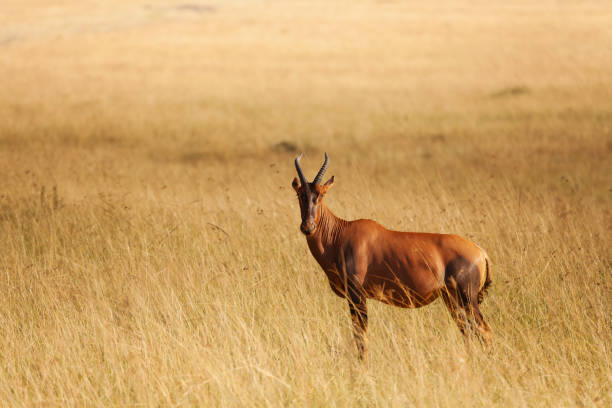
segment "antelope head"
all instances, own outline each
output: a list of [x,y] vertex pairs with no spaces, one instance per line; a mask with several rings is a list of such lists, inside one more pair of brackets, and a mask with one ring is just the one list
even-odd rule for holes
[[295,165],[298,175],[292,182],[292,187],[296,192],[298,197],[301,213],[301,220],[300,230],[307,236],[313,234],[316,230],[320,218],[322,201],[324,196],[328,190],[334,184],[334,178],[333,176],[325,183],[321,185],[321,180],[328,166],[329,162],[327,154],[325,152],[325,159],[323,164],[313,181],[309,184],[304,175],[299,162],[303,154],[300,154],[295,160]]

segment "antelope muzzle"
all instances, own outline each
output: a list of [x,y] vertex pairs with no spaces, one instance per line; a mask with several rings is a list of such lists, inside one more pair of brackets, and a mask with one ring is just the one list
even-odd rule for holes
[[315,228],[315,224],[312,222],[304,222],[300,225],[300,229],[302,233],[306,235],[310,235],[314,232]]

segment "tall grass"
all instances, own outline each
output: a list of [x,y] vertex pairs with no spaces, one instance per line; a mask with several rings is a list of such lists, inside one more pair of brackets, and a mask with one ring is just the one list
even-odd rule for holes
[[[562,5],[524,2],[491,6],[477,3],[273,2],[186,3],[153,1],[146,5],[105,2],[103,6],[67,1],[59,9],[10,1],[0,6],[0,262],[0,406],[158,406],[608,406],[611,401],[611,159],[612,82],[611,7],[599,2]],[[479,243],[491,256],[493,285],[481,308],[495,331],[490,351],[465,342],[440,301],[419,310],[402,310],[370,301],[370,361],[365,367],[356,360],[346,301],[334,296],[299,231],[299,208],[290,184],[294,174],[292,158],[305,150],[303,165],[311,178],[327,150],[336,182],[325,201],[335,214],[347,219],[370,217],[393,229],[458,233]]]

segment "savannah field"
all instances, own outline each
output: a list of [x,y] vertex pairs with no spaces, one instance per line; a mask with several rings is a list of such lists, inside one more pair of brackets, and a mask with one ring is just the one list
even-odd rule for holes
[[[491,407],[607,407],[612,402],[612,4],[606,2],[348,1],[78,1],[2,0],[0,10],[0,406],[126,406]],[[370,302],[370,359],[365,365],[357,361],[346,301],[334,295],[299,230],[300,210],[291,183],[296,174],[292,159],[303,150],[305,175],[312,179],[327,151],[336,183],[325,199],[329,208],[344,219],[372,218],[393,229],[461,234],[485,248],[492,261],[492,286],[481,307],[495,332],[490,350],[464,340],[441,301],[413,311]]]

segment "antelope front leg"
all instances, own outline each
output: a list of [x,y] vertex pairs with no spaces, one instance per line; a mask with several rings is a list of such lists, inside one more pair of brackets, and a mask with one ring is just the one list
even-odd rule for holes
[[358,349],[358,355],[360,360],[366,359],[368,354],[367,345],[368,340],[367,337],[367,326],[368,320],[366,299],[361,288],[357,287],[354,285],[349,285],[349,294],[348,299],[351,317],[352,318],[354,338]]

